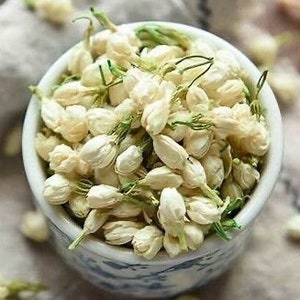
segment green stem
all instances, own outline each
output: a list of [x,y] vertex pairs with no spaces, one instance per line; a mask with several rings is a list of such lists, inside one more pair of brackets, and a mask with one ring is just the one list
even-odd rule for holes
[[30,86],[28,87],[31,92],[34,96],[38,98],[38,100],[42,101],[44,97],[40,89],[36,86]]
[[84,19],[89,21],[89,24],[86,30],[85,29],[83,44],[84,42],[84,48],[87,50],[89,50],[91,46],[90,43],[90,39],[93,33],[94,29],[93,22],[91,18],[83,16],[84,17],[79,17],[72,20],[72,22],[76,22],[76,21]]
[[212,200],[214,201],[217,206],[222,206],[223,204],[223,203],[222,199],[218,196],[216,192],[210,188],[207,184],[202,184],[202,186],[200,187],[204,194]]
[[68,250],[73,251],[78,247],[81,242],[85,239],[88,234],[89,233],[85,230],[83,230],[79,236],[69,245]]
[[96,8],[91,7],[90,10],[95,18],[96,18],[101,25],[106,28],[112,32],[116,32],[117,31],[117,27],[108,17],[105,13],[99,10],[94,9]]

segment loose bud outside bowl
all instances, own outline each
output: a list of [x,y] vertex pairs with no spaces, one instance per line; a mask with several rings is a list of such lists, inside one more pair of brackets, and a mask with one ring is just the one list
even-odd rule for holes
[[[50,206],[43,197],[43,184],[46,177],[42,162],[35,150],[35,138],[40,125],[40,113],[38,101],[33,97],[29,104],[25,119],[23,133],[23,156],[26,174],[37,206],[47,218],[51,233],[51,243],[66,263],[76,270],[85,278],[96,286],[111,291],[145,298],[166,297],[194,288],[201,286],[219,275],[232,265],[235,258],[241,253],[245,246],[245,242],[253,226],[253,222],[270,196],[275,185],[281,168],[283,145],[282,129],[280,112],[275,98],[268,84],[266,84],[260,94],[261,101],[266,109],[266,119],[271,137],[270,147],[260,181],[253,193],[251,198],[235,219],[241,224],[241,230],[232,231],[232,239],[227,242],[214,235],[206,238],[203,245],[196,251],[186,253],[170,259],[165,253],[160,253],[155,259],[148,261],[137,257],[132,250],[120,247],[110,246],[104,242],[89,236],[73,253],[67,249],[69,245],[79,234],[81,229],[68,215],[61,206]],[[150,22],[157,24],[174,28],[186,34],[192,38],[203,38],[216,47],[227,49],[233,53],[249,75],[251,81],[254,85],[260,76],[258,69],[239,51],[229,43],[214,35],[197,28],[175,23],[157,22]],[[47,96],[51,91],[52,87],[66,69],[72,49],[70,49],[53,64],[39,83],[39,87]],[[145,22],[129,24],[133,28],[145,24]]]

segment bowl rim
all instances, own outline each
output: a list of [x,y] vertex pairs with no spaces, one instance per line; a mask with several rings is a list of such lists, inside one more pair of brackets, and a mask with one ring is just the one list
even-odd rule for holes
[[[283,153],[283,137],[281,115],[278,105],[270,86],[266,83],[260,93],[260,98],[264,106],[267,107],[266,114],[266,119],[271,138],[270,147],[260,181],[253,193],[251,198],[235,218],[242,226],[242,231],[247,229],[259,213],[266,202],[269,198],[274,188],[281,169]],[[77,237],[81,229],[60,207],[53,206],[44,201],[42,188],[45,177],[42,166],[41,160],[35,150],[35,139],[40,120],[40,110],[38,100],[33,96],[30,101],[25,116],[23,129],[22,144],[23,161],[28,182],[34,197],[36,205],[47,218],[52,223],[71,240]],[[87,237],[79,246],[97,255],[100,255],[106,258],[126,263],[131,263],[164,264],[172,264],[194,259],[220,248],[226,243],[219,238],[215,234],[205,239],[206,240],[198,250],[181,254],[174,258],[170,258],[166,253],[159,253],[153,260],[149,261],[139,257],[130,249],[115,246],[111,246],[104,242],[91,236]],[[231,51],[238,60],[248,72],[251,81],[256,82],[260,76],[260,73],[256,66],[238,49],[222,38],[205,30],[187,25],[172,22],[152,21],[146,21],[144,22],[135,22],[125,24],[133,29],[141,25],[148,24],[155,24],[165,26],[179,30],[186,34],[192,38],[202,38],[217,47]],[[60,75],[67,69],[67,62],[72,53],[80,43],[78,43],[67,51],[54,62],[39,82],[38,87],[46,94],[50,93],[51,87],[56,83]],[[239,235],[241,231],[234,231],[232,234],[232,240],[236,239]]]

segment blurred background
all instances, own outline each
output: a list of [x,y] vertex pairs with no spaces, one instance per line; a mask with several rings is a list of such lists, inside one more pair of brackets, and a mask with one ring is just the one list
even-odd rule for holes
[[73,12],[60,24],[45,19],[44,15],[33,6],[34,0],[0,0],[0,194],[0,274],[7,279],[18,278],[43,282],[49,286],[49,290],[31,299],[83,300],[104,299],[127,299],[108,294],[93,287],[64,265],[48,245],[35,243],[22,236],[19,229],[22,216],[26,211],[33,209],[32,198],[24,173],[21,152],[21,136],[23,119],[26,107],[30,99],[29,85],[35,85],[53,62],[63,53],[82,38],[85,22],[72,23],[71,20],[77,16],[87,15],[90,6],[98,7],[106,12],[116,24],[145,20],[159,20],[177,22],[195,26],[211,31],[232,43],[250,57],[260,69],[269,69],[268,81],[276,95],[282,112],[285,140],[284,162],[280,179],[268,203],[256,223],[252,237],[246,250],[231,269],[215,281],[195,292],[194,295],[205,300],[217,299],[226,300],[244,299],[275,300],[284,299],[295,300],[300,299],[300,244],[287,238],[285,226],[290,217],[300,213],[300,158],[298,154],[300,143],[300,0],[294,0],[162,0],[81,0],[72,0]]

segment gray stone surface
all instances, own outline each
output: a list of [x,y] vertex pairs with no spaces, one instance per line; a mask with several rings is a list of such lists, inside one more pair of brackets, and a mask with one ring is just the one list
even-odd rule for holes
[[[253,233],[246,250],[230,270],[215,281],[200,289],[196,294],[207,300],[250,300],[254,299],[265,300],[300,299],[300,244],[287,241],[283,226],[287,218],[296,213],[296,201],[300,210],[300,158],[299,154],[300,144],[300,97],[293,107],[282,110],[285,138],[284,166],[278,183],[269,201],[255,223]],[[129,298],[113,296],[92,286],[67,267],[47,244],[35,244],[25,239],[20,233],[18,228],[21,215],[33,207],[30,191],[24,173],[21,155],[13,158],[7,158],[1,152],[0,157],[0,273],[7,278],[24,278],[35,281],[41,281],[49,285],[49,291],[37,296],[35,300],[78,300],[115,299],[120,300]],[[37,83],[41,76],[59,55],[81,38],[83,24],[67,25],[62,28],[55,27],[39,19],[31,12],[23,8],[22,1],[6,0],[0,7],[0,139],[2,140],[7,129],[21,118],[29,98],[28,85]],[[154,14],[156,19],[163,19],[191,23],[191,19],[187,20],[185,14],[174,6],[168,5],[163,1],[152,1],[157,7],[150,6],[148,1],[148,8],[136,14],[136,11],[118,11],[118,21],[149,19]],[[121,4],[130,1],[102,1],[104,9],[112,14]],[[76,1],[82,9],[94,4],[98,1]]]

